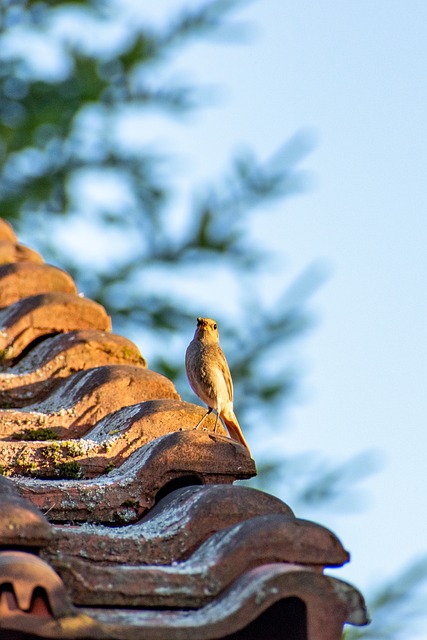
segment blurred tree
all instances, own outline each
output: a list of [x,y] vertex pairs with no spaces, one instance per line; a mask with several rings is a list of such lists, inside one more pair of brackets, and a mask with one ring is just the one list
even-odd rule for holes
[[[298,135],[262,162],[248,151],[237,153],[223,177],[189,195],[186,203],[179,208],[175,182],[176,159],[153,148],[143,119],[154,110],[167,118],[184,116],[203,104],[207,93],[168,76],[173,57],[192,42],[219,35],[236,37],[240,33],[232,15],[243,3],[238,0],[215,0],[178,12],[163,28],[148,27],[130,0],[45,1],[5,0],[0,3],[0,214],[12,221],[21,238],[40,250],[45,258],[70,271],[85,295],[102,303],[113,317],[114,330],[137,341],[152,367],[173,379],[184,396],[188,387],[184,377],[183,352],[194,331],[196,315],[215,315],[221,324],[221,335],[236,385],[236,410],[245,429],[261,424],[268,440],[273,415],[275,424],[295,386],[297,373],[286,355],[289,342],[312,326],[304,303],[322,276],[312,268],[271,303],[265,295],[262,277],[277,264],[251,232],[252,212],[304,189],[305,180],[297,165],[309,148],[304,137]],[[273,477],[295,491],[289,502],[330,504],[352,483],[370,470],[371,462],[357,456],[341,467],[316,462],[308,453],[298,459],[275,457],[259,459],[260,482],[274,488]],[[219,293],[224,277],[234,292],[234,299],[223,300]],[[387,638],[398,637],[389,623]],[[412,574],[414,589],[421,576]],[[384,602],[380,597],[376,608],[381,612]],[[365,637],[363,630],[353,637]]]

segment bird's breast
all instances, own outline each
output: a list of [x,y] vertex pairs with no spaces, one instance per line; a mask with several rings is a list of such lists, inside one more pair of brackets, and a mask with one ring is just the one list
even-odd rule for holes
[[186,353],[186,363],[187,375],[191,386],[195,392],[204,403],[215,410],[224,406],[230,399],[226,383],[221,365],[221,359],[214,345],[204,345],[197,341],[193,341],[189,346]]

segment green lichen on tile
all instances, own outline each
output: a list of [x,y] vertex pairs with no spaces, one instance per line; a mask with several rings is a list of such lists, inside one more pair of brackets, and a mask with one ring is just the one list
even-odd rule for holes
[[125,346],[125,347],[122,348],[122,352],[123,358],[128,359],[134,359],[135,355],[135,352],[130,348]]
[[62,448],[64,457],[79,457],[84,455],[87,451],[83,443],[78,440],[70,440],[62,442]]
[[0,463],[0,475],[4,476],[8,476],[10,473],[10,469],[5,465],[1,465]]
[[14,465],[18,474],[26,476],[34,476],[38,472],[39,466],[34,459],[32,451],[29,447],[24,447],[16,456],[14,461]]
[[8,347],[4,349],[0,349],[0,361],[5,360],[9,356],[11,351],[11,347]]
[[112,447],[112,441],[105,441],[103,444],[104,448],[107,453],[111,451]]
[[138,509],[139,507],[139,502],[134,500],[130,500],[130,499],[122,503],[122,507],[130,508],[135,509],[133,508]]
[[13,434],[13,439],[20,441],[50,441],[58,439],[58,434],[50,428],[30,428]]
[[54,473],[55,477],[72,479],[81,478],[83,475],[83,469],[77,461],[69,459],[84,455],[85,451],[84,447],[79,441],[69,440],[70,441],[52,442],[40,451],[47,463]]
[[105,468],[104,471],[105,474],[107,474],[111,471],[112,471],[116,468],[114,464],[113,463],[109,463]]
[[144,366],[146,365],[146,362],[144,358],[129,347],[125,346],[122,349],[122,357],[127,360],[140,364]]
[[56,467],[56,474],[59,478],[70,479],[77,479],[82,477],[83,475],[82,467],[75,461],[67,461],[69,462],[64,462],[60,464]]
[[121,359],[136,363],[145,366],[146,362],[144,358],[134,349],[128,346],[123,346],[120,350],[116,347],[110,347],[106,345],[103,348],[105,353],[111,356],[120,357]]
[[62,457],[61,445],[57,442],[52,442],[51,444],[41,449],[41,453],[45,458],[51,462],[57,463],[61,461]]

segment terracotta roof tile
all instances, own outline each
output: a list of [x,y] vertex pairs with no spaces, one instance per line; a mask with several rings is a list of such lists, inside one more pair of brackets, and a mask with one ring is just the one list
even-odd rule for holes
[[109,364],[129,364],[145,367],[146,363],[139,350],[131,341],[117,335],[96,330],[79,330],[47,337],[43,341],[36,345],[14,365],[9,366],[0,373],[0,394],[5,391],[2,397],[14,404],[22,400],[32,402],[37,396],[39,387],[48,388],[53,386],[55,378],[64,378],[76,372]]
[[7,220],[0,218],[0,239],[12,242],[15,242],[17,239],[14,230],[12,226]]
[[273,513],[290,518],[294,517],[290,508],[280,500],[266,493],[243,486],[226,485],[188,486],[174,490],[164,496],[139,520],[124,527],[115,527],[98,525],[66,526],[53,526],[53,535],[48,547],[43,552],[43,556],[54,563],[56,557],[63,556],[89,559],[93,562],[136,565],[169,565],[186,559],[213,534],[234,525],[255,517],[269,515]]
[[[24,425],[33,428],[42,425],[53,430],[58,436],[66,438],[82,436],[104,416],[120,408],[155,398],[179,398],[172,382],[160,374],[140,366],[126,365],[105,365],[75,373],[64,379],[51,380],[51,386],[43,385],[41,391],[39,387],[32,385],[21,391],[21,399],[16,403],[23,405],[19,410],[10,409],[0,410],[0,435],[8,436],[14,434]],[[33,392],[36,396],[36,403],[31,396]],[[25,402],[29,400],[33,402],[30,405]],[[37,399],[37,389],[40,395]],[[12,398],[18,394],[11,394]]]
[[[329,640],[341,638],[343,623],[365,624],[367,620],[365,607],[359,593],[349,584],[306,569],[297,565],[285,565],[275,563],[256,568],[244,574],[217,598],[205,606],[195,610],[138,610],[81,608],[82,612],[88,614],[103,624],[103,629],[107,636],[123,639],[131,637],[137,640],[187,640],[193,638],[208,640],[215,638],[264,638],[271,639],[281,637]],[[275,612],[269,617],[269,610],[277,603],[283,601],[286,609],[286,599],[292,599],[290,616],[293,608],[297,608],[298,613],[288,626],[288,634],[284,636],[283,620],[279,619],[278,625]],[[252,625],[263,613],[267,614],[260,625]],[[301,635],[301,628],[307,628],[306,635]],[[300,608],[295,600],[304,604]],[[270,633],[275,627],[275,634]]]
[[[3,412],[3,441],[0,440],[0,456],[3,461],[3,467],[9,473],[17,473],[21,475],[34,476],[33,469],[37,469],[37,477],[51,478],[68,477],[58,472],[58,468],[71,459],[80,467],[79,478],[92,478],[118,467],[135,451],[152,440],[177,429],[181,431],[193,429],[194,425],[204,414],[204,410],[191,404],[175,400],[166,399],[142,402],[136,405],[125,407],[107,415],[81,438],[69,438],[67,433],[54,426],[50,427],[47,419],[40,420],[40,414],[23,413],[20,418],[15,411]],[[50,439],[58,434],[64,436],[60,439],[52,441]],[[70,429],[70,435],[75,436],[77,430]],[[214,420],[207,425],[213,430]],[[14,429],[7,435],[7,428]],[[224,430],[217,429],[217,436]],[[18,441],[11,442],[10,437],[14,438]],[[55,414],[57,420],[62,419]]]
[[51,540],[53,536],[53,529],[46,519],[38,509],[27,500],[22,497],[12,483],[5,478],[0,476],[0,547],[32,547],[37,548],[46,546]]
[[134,522],[155,503],[157,494],[168,484],[173,482],[172,487],[181,479],[188,479],[188,484],[230,483],[237,479],[245,479],[255,474],[254,464],[241,445],[227,438],[197,431],[174,431],[151,441],[134,452],[116,469],[103,476],[86,480],[47,480],[17,477],[15,481],[22,494],[44,511],[48,511],[50,521],[91,522]]
[[44,259],[35,251],[21,244],[0,239],[0,264],[4,264],[26,262],[30,262],[34,264],[42,264]]
[[53,266],[42,264],[33,264],[26,262],[7,264],[0,265],[0,308],[10,305],[25,297],[31,296],[48,292],[59,292],[77,294],[76,286],[72,278],[64,271]]
[[[180,562],[174,561],[168,566],[161,565],[95,564],[92,560],[71,557],[66,553],[50,558],[53,566],[59,571],[75,604],[80,605],[117,607],[137,607],[200,608],[216,597],[242,575],[258,566],[274,563],[294,563],[321,570],[326,566],[339,566],[348,560],[348,555],[333,534],[317,524],[278,514],[268,514],[237,523],[212,535],[194,551],[188,559]],[[108,591],[101,587],[109,584]],[[189,528],[197,523],[188,523]]]
[[34,591],[38,589],[43,591],[46,604],[43,614],[49,616],[58,618],[71,614],[73,609],[67,593],[61,580],[52,568],[45,562],[35,555],[20,551],[0,551],[0,570],[1,582],[11,584],[17,606],[19,610],[33,612],[34,604]]
[[50,334],[72,331],[78,329],[98,329],[102,331],[110,331],[112,322],[102,306],[90,300],[68,293],[46,293],[24,298],[5,308],[0,311],[0,348],[4,365],[21,355],[24,349],[28,348],[34,341]]

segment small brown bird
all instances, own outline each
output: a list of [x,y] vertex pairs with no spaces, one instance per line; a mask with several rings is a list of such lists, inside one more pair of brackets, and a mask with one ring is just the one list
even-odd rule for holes
[[233,410],[233,386],[230,371],[224,354],[219,344],[219,337],[217,324],[213,319],[198,317],[195,334],[186,351],[186,371],[190,385],[195,393],[208,407],[208,411],[195,427],[196,430],[214,409],[216,413],[215,431],[217,424],[218,416],[225,425],[231,437],[244,445],[250,451]]

